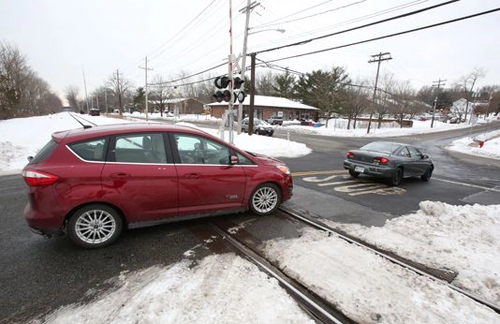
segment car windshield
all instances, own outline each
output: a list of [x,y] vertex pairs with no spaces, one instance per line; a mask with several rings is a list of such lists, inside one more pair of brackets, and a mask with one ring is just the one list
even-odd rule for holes
[[401,145],[396,143],[388,142],[373,142],[361,147],[361,150],[371,151],[387,153],[394,153]]
[[263,125],[261,126],[269,125],[267,122],[259,119],[256,119],[255,121],[255,125]]

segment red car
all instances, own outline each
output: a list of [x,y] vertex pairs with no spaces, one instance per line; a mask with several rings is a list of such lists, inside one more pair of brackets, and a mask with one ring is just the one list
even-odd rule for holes
[[50,237],[66,233],[75,244],[88,248],[98,248],[114,243],[124,228],[156,224],[176,220],[240,212],[249,210],[258,215],[267,215],[273,213],[281,203],[291,198],[293,185],[289,168],[280,160],[243,151],[213,136],[195,128],[158,124],[117,124],[56,132],[48,142],[21,172],[28,187],[28,201],[24,214],[29,226],[37,233]]

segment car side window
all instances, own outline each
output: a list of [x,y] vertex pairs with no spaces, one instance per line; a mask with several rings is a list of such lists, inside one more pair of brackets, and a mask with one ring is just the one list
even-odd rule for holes
[[403,147],[400,151],[399,154],[400,156],[409,157],[410,157],[410,153],[407,147]]
[[409,151],[410,151],[411,157],[416,158],[421,158],[422,156],[422,154],[417,148],[413,147],[408,147]]
[[114,162],[133,163],[167,163],[167,157],[162,133],[142,133],[140,134],[130,134],[120,135],[116,137],[114,152]]
[[105,161],[105,155],[106,151],[105,150],[107,139],[105,138],[98,139],[94,139],[86,141],[69,144],[68,147],[77,155],[81,158],[88,161]]
[[196,164],[225,165],[229,164],[230,155],[230,151],[229,147],[214,141],[202,137],[184,134],[174,134],[179,155],[180,161],[183,164]]

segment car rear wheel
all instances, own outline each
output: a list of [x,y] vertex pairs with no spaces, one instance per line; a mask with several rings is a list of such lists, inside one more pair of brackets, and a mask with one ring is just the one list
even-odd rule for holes
[[252,212],[256,214],[261,216],[268,215],[274,212],[278,208],[281,203],[281,194],[279,188],[275,185],[271,183],[267,183],[258,187],[253,193],[250,198],[250,203],[249,205]]
[[118,238],[122,231],[123,223],[119,214],[112,208],[108,206],[100,204],[92,204],[75,211],[69,220],[67,230],[69,238],[77,245],[86,248],[100,248],[112,244]]
[[354,170],[349,170],[349,174],[353,177],[356,178],[358,177],[360,173],[358,172],[352,171]]
[[429,181],[432,176],[433,170],[432,166],[431,168],[430,166],[426,171],[421,177],[421,180],[425,181]]
[[400,184],[403,178],[403,169],[401,168],[397,168],[393,173],[391,179],[390,178],[390,183],[392,186],[396,186]]

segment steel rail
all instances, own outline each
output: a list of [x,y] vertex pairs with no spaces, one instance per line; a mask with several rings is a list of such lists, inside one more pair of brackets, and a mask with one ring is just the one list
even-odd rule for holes
[[350,243],[368,250],[402,267],[433,280],[441,283],[449,288],[458,292],[491,309],[500,315],[500,306],[488,301],[477,295],[456,286],[434,275],[409,264],[398,259],[361,241],[347,236],[339,231],[324,224],[319,221],[303,215],[300,215],[292,211],[288,208],[281,206],[278,210],[291,217],[297,219],[311,226],[336,235],[340,238]]
[[[355,323],[336,310],[329,311],[322,306],[320,301],[315,301],[316,298],[311,295],[306,288],[302,288],[300,283],[298,283],[292,278],[283,273],[258,254],[254,250],[238,240],[232,235],[217,225],[212,223],[210,227],[238,252],[247,257],[250,261],[256,265],[270,276],[278,281],[287,291],[291,292],[292,297],[303,307],[307,310],[310,315],[323,323],[346,324],[351,324]],[[338,314],[332,314],[332,312],[338,312]]]

